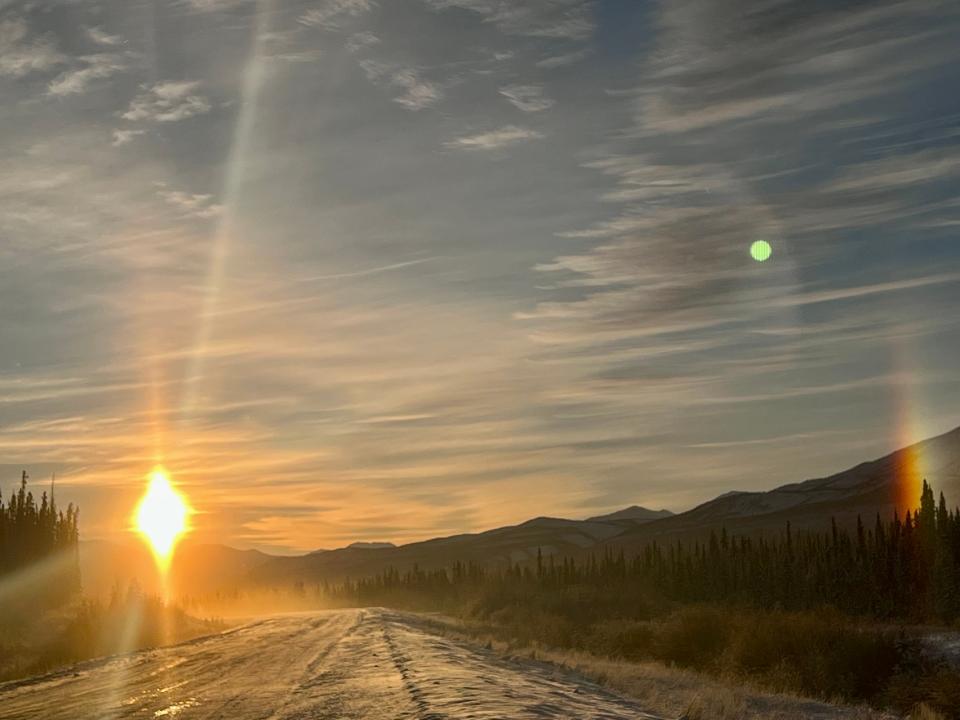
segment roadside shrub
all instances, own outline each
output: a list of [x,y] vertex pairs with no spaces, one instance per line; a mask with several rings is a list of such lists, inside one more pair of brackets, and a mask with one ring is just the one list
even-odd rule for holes
[[947,716],[938,712],[925,703],[921,703],[909,714],[909,720],[947,720]]
[[867,629],[831,611],[818,613],[763,613],[737,616],[732,623],[731,639],[724,656],[724,665],[741,674],[755,677],[771,688],[827,698],[840,697],[856,700],[868,700],[874,697],[896,673],[901,654],[896,639],[891,633]]
[[945,667],[930,667],[911,663],[908,667],[893,677],[881,696],[884,703],[901,710],[911,710],[909,717],[915,719],[932,720],[942,718],[949,720],[960,720],[960,673]]
[[658,659],[684,667],[699,669],[707,669],[715,665],[730,639],[730,615],[714,607],[704,606],[692,606],[682,608],[656,625],[652,647],[654,656]]
[[651,622],[626,620],[608,620],[594,625],[587,639],[585,649],[598,655],[627,660],[640,660],[651,657],[655,633]]

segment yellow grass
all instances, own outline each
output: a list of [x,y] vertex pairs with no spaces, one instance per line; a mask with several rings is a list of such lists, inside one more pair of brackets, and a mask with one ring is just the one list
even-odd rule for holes
[[[733,679],[719,679],[653,662],[633,662],[605,658],[578,651],[553,649],[540,646],[519,646],[476,634],[467,626],[456,620],[433,616],[428,621],[432,627],[446,635],[473,642],[480,642],[487,648],[503,656],[523,661],[541,661],[573,671],[611,690],[636,699],[647,712],[669,718],[681,718],[685,720],[797,720],[891,720],[894,716],[864,707],[836,705],[783,693],[766,692]],[[913,715],[917,720],[940,720],[939,714]]]

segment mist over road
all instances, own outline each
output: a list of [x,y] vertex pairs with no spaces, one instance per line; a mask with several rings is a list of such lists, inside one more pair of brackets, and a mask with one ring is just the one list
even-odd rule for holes
[[634,703],[614,695],[573,674],[535,663],[512,663],[494,654],[429,632],[412,616],[381,609],[330,611],[271,617],[228,632],[179,645],[84,663],[55,673],[0,685],[0,712],[6,720],[101,720],[119,718],[150,718],[256,720],[440,720],[568,718],[610,720],[653,718]]

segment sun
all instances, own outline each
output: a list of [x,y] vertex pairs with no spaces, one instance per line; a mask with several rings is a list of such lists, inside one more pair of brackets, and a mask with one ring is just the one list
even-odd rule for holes
[[188,530],[188,520],[191,510],[181,494],[174,489],[165,470],[158,468],[151,473],[149,484],[135,511],[135,529],[148,540],[159,566],[165,570],[169,565],[174,548],[178,540]]

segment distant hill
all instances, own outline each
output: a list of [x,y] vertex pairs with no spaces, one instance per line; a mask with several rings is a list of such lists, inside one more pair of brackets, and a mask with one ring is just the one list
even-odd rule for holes
[[918,506],[921,483],[926,478],[937,494],[943,492],[951,508],[960,504],[960,427],[944,434],[901,449],[879,459],[863,463],[831,476],[784,485],[766,492],[729,492],[685,512],[630,529],[608,544],[620,547],[638,547],[652,540],[668,541],[684,537],[703,537],[711,531],[725,528],[730,532],[751,533],[780,532],[790,522],[794,529],[825,529],[834,520],[841,525],[853,525],[858,516],[870,524],[878,513],[884,518],[890,518],[895,511],[901,513]]
[[586,519],[589,522],[602,522],[620,520],[629,520],[643,522],[669,517],[675,515],[670,511],[663,509],[656,511],[635,505],[620,510],[603,515],[594,516]]
[[[425,569],[447,567],[456,561],[497,564],[533,562],[537,555],[575,556],[604,549],[634,551],[653,540],[660,542],[706,537],[712,530],[756,534],[781,532],[789,520],[795,529],[828,528],[832,518],[842,525],[854,524],[858,515],[870,523],[878,512],[883,518],[917,505],[921,480],[926,478],[938,493],[943,491],[951,507],[960,504],[960,427],[947,433],[830,476],[785,485],[766,492],[727,492],[688,511],[676,514],[633,506],[584,520],[538,517],[517,525],[396,546],[386,542],[358,542],[341,549],[318,551],[300,556],[273,556],[256,551],[242,551],[220,545],[181,545],[173,569],[174,585],[198,593],[247,585],[287,585],[297,581],[313,582],[371,575],[390,567],[403,571],[416,565]],[[81,571],[85,589],[107,593],[116,578],[136,577],[147,590],[155,574],[149,552],[141,546],[112,546],[101,543],[81,543]]]
[[456,561],[498,564],[512,562],[527,562],[535,559],[538,549],[544,554],[570,555],[598,545],[602,540],[610,538],[633,526],[633,521],[595,522],[539,517],[520,524],[477,533],[457,535],[398,546],[380,548],[350,547],[302,556],[274,558],[253,570],[249,578],[257,584],[284,584],[299,580],[312,581],[369,575],[390,567],[406,570],[415,564],[424,569],[446,567]]
[[[82,541],[79,547],[79,557],[83,590],[87,595],[107,597],[117,584],[123,593],[134,582],[147,593],[161,594],[162,588],[152,555],[146,546],[138,542],[114,543],[103,541]],[[252,569],[274,557],[256,550],[239,550],[223,545],[194,543],[186,541],[177,548],[170,578],[174,594],[182,590],[191,594],[201,594],[232,585],[244,584]]]
[[417,565],[423,568],[445,567],[457,560],[493,564],[533,562],[538,551],[546,555],[573,556],[606,548],[633,551],[652,540],[663,541],[707,536],[711,531],[725,528],[732,533],[759,533],[780,532],[789,520],[795,528],[828,528],[832,518],[845,525],[855,523],[858,514],[869,521],[879,512],[884,518],[917,504],[921,480],[926,477],[938,492],[942,489],[951,505],[960,504],[960,428],[831,476],[787,485],[765,492],[729,492],[678,515],[634,506],[581,521],[541,517],[514,526],[380,549],[346,548],[308,556],[275,558],[254,568],[249,577],[252,582],[270,584],[290,582],[295,579],[313,580],[364,576],[392,567],[402,570]]

